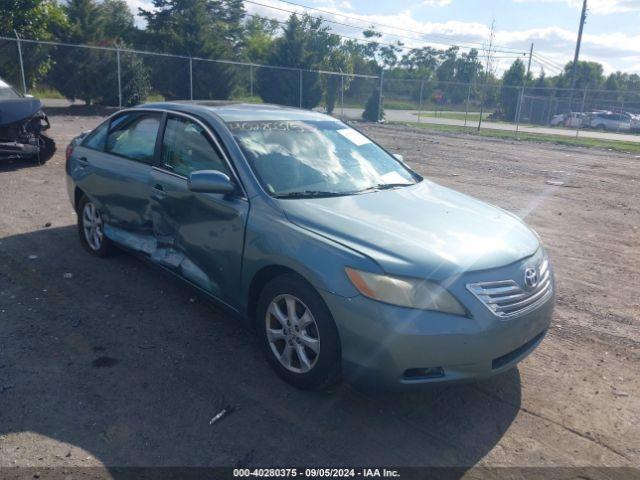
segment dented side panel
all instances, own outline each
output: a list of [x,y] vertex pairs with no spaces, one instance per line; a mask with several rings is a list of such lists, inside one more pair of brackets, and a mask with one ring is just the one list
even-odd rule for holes
[[196,193],[190,191],[185,178],[154,168],[152,175],[152,184],[156,187],[152,191],[150,207],[154,236],[157,242],[158,252],[151,257],[234,308],[239,308],[241,301],[240,284],[245,227],[249,210],[249,203],[246,199],[236,196],[218,194]]

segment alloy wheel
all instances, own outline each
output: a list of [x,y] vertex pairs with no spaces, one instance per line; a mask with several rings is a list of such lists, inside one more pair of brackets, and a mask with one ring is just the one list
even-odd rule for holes
[[319,331],[314,317],[310,309],[298,298],[290,294],[282,294],[273,299],[266,312],[266,334],[271,350],[282,366],[292,372],[300,374],[309,372],[315,365],[320,355],[320,342]]
[[104,236],[102,219],[100,213],[93,203],[87,202],[84,207],[83,212],[82,226],[87,243],[92,250],[97,251],[101,248]]

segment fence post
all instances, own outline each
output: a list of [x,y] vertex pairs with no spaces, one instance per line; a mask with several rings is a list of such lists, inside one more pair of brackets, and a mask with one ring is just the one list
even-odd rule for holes
[[[624,114],[624,93],[622,93],[621,108],[620,115]],[[616,131],[618,134],[620,130],[620,126],[621,122],[619,120],[617,123],[617,127]]]
[[27,95],[26,81],[24,69],[22,53],[21,46],[21,41],[19,36],[16,30],[14,30],[14,33],[16,37],[17,47],[18,48],[19,62],[21,73],[23,92],[24,95]]
[[[583,96],[580,113],[584,114],[584,109],[586,98],[587,92],[587,88],[585,88],[583,94]],[[577,139],[579,135],[580,129],[582,125],[582,118],[581,121],[577,123],[576,135],[575,138]]]
[[250,96],[252,101],[253,101],[254,91],[253,71],[253,64],[250,64]]
[[115,46],[116,46],[117,68],[118,91],[118,96],[119,108],[122,108],[122,96],[121,73],[120,50],[120,49],[118,44],[116,42]]
[[424,78],[424,76],[421,81],[420,91],[419,98],[419,102],[418,119],[418,123],[420,123],[421,119],[422,106],[423,100]]
[[344,76],[341,71],[340,79],[341,77],[341,119],[344,120]]
[[471,90],[471,82],[468,87],[468,93],[466,102],[465,106],[465,110],[464,127],[468,126],[467,125],[467,120],[469,107]]
[[480,115],[478,120],[477,131],[479,134],[481,130],[481,129],[484,111],[485,94],[486,76],[485,74],[485,79],[483,84],[481,86],[481,96]]
[[520,93],[518,97],[518,101],[516,113],[516,139],[517,137],[519,132],[520,116],[521,118],[522,103],[524,95],[524,87],[525,86],[521,87]]
[[192,58],[193,57],[189,56],[189,70],[190,90],[190,100],[194,101],[192,100],[194,99],[193,92],[193,65]]
[[380,79],[379,88],[378,111],[378,122],[382,122],[382,115],[383,97],[382,93],[383,89],[383,75],[384,71],[382,69],[380,74],[379,81]]
[[299,69],[299,107],[302,108],[303,100],[302,85],[303,87],[302,70],[303,69]]

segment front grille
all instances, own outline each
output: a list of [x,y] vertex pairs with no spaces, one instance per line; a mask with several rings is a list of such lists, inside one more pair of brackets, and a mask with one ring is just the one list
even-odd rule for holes
[[493,313],[498,317],[505,318],[521,315],[534,309],[546,301],[552,294],[552,288],[551,274],[548,261],[545,259],[538,269],[538,284],[528,290],[523,289],[513,280],[507,280],[467,284],[467,289],[474,295]]

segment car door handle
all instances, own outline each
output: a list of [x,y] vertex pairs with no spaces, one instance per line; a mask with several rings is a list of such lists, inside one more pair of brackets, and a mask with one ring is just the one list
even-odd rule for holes
[[81,157],[77,160],[77,164],[79,168],[83,169],[90,165],[86,157]]
[[152,189],[152,197],[156,199],[162,199],[166,196],[165,191],[163,185],[159,184],[155,184]]

